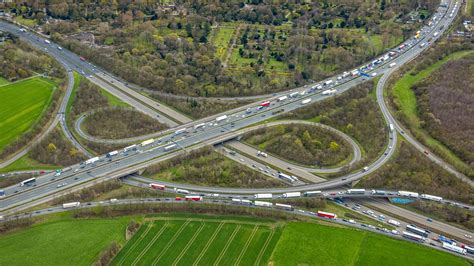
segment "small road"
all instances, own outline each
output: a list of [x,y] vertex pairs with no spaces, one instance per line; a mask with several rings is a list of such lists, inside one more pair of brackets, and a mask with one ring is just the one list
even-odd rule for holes
[[165,133],[162,131],[153,133],[145,135],[121,139],[104,139],[97,137],[92,136],[86,132],[82,128],[82,124],[87,117],[100,109],[95,110],[81,114],[78,119],[74,122],[74,128],[78,135],[87,140],[93,142],[107,144],[121,144],[136,143],[142,141],[140,140],[148,139],[160,136]]
[[390,76],[397,68],[393,68],[388,71],[382,76],[377,85],[376,93],[377,101],[382,112],[386,120],[393,124],[396,131],[400,133],[405,139],[408,142],[412,145],[429,159],[453,175],[463,181],[472,186],[474,186],[474,181],[467,177],[463,174],[458,171],[453,167],[447,163],[442,159],[435,155],[431,152],[425,153],[428,149],[408,133],[401,125],[392,115],[385,101],[384,96],[384,88],[386,83]]
[[341,171],[345,167],[352,165],[361,159],[361,151],[359,145],[350,137],[344,133],[336,129],[329,126],[318,123],[307,121],[301,121],[291,120],[287,121],[280,121],[268,123],[265,125],[268,127],[285,124],[287,125],[296,124],[303,124],[310,125],[322,128],[330,131],[338,135],[351,145],[353,153],[351,161],[345,165],[339,167],[331,168],[320,168],[304,166],[292,163],[281,159],[269,153],[267,157],[257,156],[258,150],[251,146],[241,142],[235,141],[229,142],[227,145],[246,154],[247,155],[258,158],[260,160],[269,164],[278,166],[279,167],[290,170],[289,168],[294,169],[301,171],[319,173],[336,173]]
[[[79,143],[74,138],[67,126],[67,124],[65,121],[65,116],[68,102],[73,90],[74,84],[74,77],[72,72],[67,72],[67,84],[66,91],[62,99],[58,112],[52,121],[47,128],[33,139],[27,146],[23,147],[20,151],[16,153],[11,157],[4,161],[0,163],[0,169],[5,167],[11,164],[28,153],[32,149],[34,145],[42,141],[57,125],[59,123],[65,135],[75,148],[85,154],[86,156],[91,157],[91,154]],[[58,60],[63,66],[67,68],[67,65],[62,60]]]
[[19,31],[19,27],[12,23],[0,20],[0,29],[14,34],[18,36],[23,40],[26,41],[36,48],[44,51],[63,63],[67,66],[67,69],[75,70],[82,75],[123,101],[140,111],[161,122],[170,126],[176,126],[180,121],[187,122],[192,120],[173,109],[141,94],[128,87],[127,83],[109,73],[90,63],[80,59],[80,57],[68,50],[63,48],[59,50],[59,46],[50,40],[48,45],[45,41],[44,36],[34,33],[28,31],[23,33]]
[[[91,153],[77,141],[72,133],[68,127],[66,120],[67,108],[68,103],[73,90],[74,84],[74,76],[72,72],[68,70],[67,76],[68,74],[68,83],[66,92],[62,102],[61,103],[60,110],[58,114],[59,118],[59,122],[63,132],[68,140],[71,142],[74,147],[85,155],[90,158],[94,155]],[[67,67],[64,63],[62,64]]]

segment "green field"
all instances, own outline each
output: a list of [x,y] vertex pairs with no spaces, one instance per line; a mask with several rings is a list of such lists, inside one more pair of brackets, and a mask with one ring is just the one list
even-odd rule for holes
[[0,258],[0,265],[91,265],[96,259],[101,251],[111,244],[112,240],[123,244],[125,240],[124,233],[129,217],[112,219],[93,219],[85,220],[67,219],[39,224],[27,229],[12,233],[1,235],[0,240],[1,253]]
[[56,85],[52,82],[43,78],[35,77],[10,84],[0,87],[0,99],[2,107],[0,111],[0,150],[29,129],[40,117],[51,101],[53,89]]
[[215,55],[218,58],[222,61],[224,61],[226,54],[227,49],[230,45],[232,37],[235,31],[236,30],[232,27],[217,27],[216,30],[212,39],[212,41],[216,49]]
[[425,265],[448,265],[452,266],[459,265],[470,265],[467,261],[459,257],[405,241],[397,240],[386,237],[376,234],[349,228],[332,227],[308,223],[290,223],[287,224],[273,253],[271,259],[272,265],[353,265],[414,265],[418,266]]
[[[0,246],[2,250],[0,257],[0,265],[92,265],[98,258],[100,253],[114,242],[122,246],[121,250],[112,260],[110,265],[301,265],[453,265],[470,265],[465,259],[446,253],[405,241],[397,240],[365,231],[333,225],[304,222],[289,222],[259,219],[249,217],[190,214],[182,213],[147,216],[127,216],[110,219],[105,218],[89,219],[72,219],[72,213],[63,213],[49,216],[43,221],[26,229],[0,234]],[[125,240],[126,226],[132,218],[143,223],[131,239]]]
[[236,264],[247,265],[266,265],[271,253],[281,232],[280,227],[272,227],[270,223],[260,223],[220,219],[183,218],[163,217],[145,223],[114,259],[110,265],[232,265]]

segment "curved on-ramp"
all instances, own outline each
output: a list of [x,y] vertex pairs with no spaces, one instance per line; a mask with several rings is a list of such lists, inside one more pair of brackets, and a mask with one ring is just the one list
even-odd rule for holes
[[302,171],[318,173],[335,173],[340,172],[344,168],[353,164],[361,160],[362,156],[361,150],[357,142],[352,139],[352,138],[341,131],[329,126],[322,124],[308,121],[298,120],[283,120],[281,121],[277,121],[264,124],[266,128],[279,125],[304,124],[319,127],[332,132],[336,134],[346,141],[351,146],[352,150],[352,159],[347,163],[342,166],[331,168],[326,168],[324,167],[320,168],[312,167],[301,165],[287,161],[288,160],[281,159],[274,155],[268,153],[268,157],[257,157],[257,152],[258,150],[251,146],[240,142],[233,142],[228,145],[246,154],[272,165],[277,165],[284,168],[288,169],[288,167],[294,169],[298,169]]

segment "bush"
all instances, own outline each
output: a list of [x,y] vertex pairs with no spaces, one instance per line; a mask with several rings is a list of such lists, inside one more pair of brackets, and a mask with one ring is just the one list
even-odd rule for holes
[[65,166],[75,164],[86,159],[85,155],[84,155],[78,150],[67,140],[65,138],[59,129],[55,129],[50,133],[42,140],[33,147],[30,152],[30,158],[31,158],[41,163],[48,164]]
[[149,116],[135,110],[120,108],[114,108],[112,109],[102,109],[94,112],[85,119],[83,125],[86,132],[93,136],[109,139],[120,139],[149,134],[168,128],[165,125],[158,122]]

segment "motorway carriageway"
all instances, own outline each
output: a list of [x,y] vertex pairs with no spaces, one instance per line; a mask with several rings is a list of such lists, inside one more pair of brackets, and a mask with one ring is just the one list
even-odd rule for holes
[[[172,156],[169,151],[164,151],[163,147],[174,143],[180,148],[196,148],[200,146],[219,143],[234,137],[243,131],[235,131],[239,128],[244,128],[280,114],[272,114],[276,111],[289,112],[302,106],[301,99],[310,99],[314,102],[327,98],[319,90],[285,102],[273,102],[271,106],[259,111],[254,111],[250,114],[241,111],[229,116],[225,123],[208,122],[206,127],[181,136],[168,135],[161,138],[159,142],[141,149],[124,159],[125,155],[118,156],[115,162],[103,162],[93,165],[93,170],[89,165],[86,170],[75,173],[66,173],[62,181],[67,185],[56,188],[61,182],[57,180],[51,181],[51,175],[43,176],[38,178],[37,187],[27,189],[14,186],[6,189],[7,198],[0,200],[0,210],[5,210],[32,200],[42,198],[47,195],[65,190],[72,191],[71,187],[93,180],[99,182],[98,177],[102,177],[100,181],[105,180],[116,173],[126,175],[134,172],[148,165]],[[436,23],[430,33],[418,40],[411,39],[406,42],[411,44],[402,54],[378,66],[369,73],[372,79],[374,74],[386,73],[389,63],[395,62],[399,66],[417,56],[422,50],[426,49],[429,45],[420,48],[417,44],[432,38],[439,38],[440,34],[436,36],[432,35],[438,26]],[[374,171],[386,162],[393,153],[393,149],[386,149],[387,155],[379,157],[376,161],[371,164],[366,172],[356,172],[343,177],[331,180],[323,183],[308,185],[303,189],[322,189],[339,186],[350,183]],[[339,94],[359,84],[363,83],[366,79],[362,77],[347,79],[336,87]],[[295,191],[295,188],[287,188],[283,189],[266,189],[273,192],[286,192]],[[393,147],[396,142],[396,134],[392,134],[393,137],[388,145]],[[242,189],[241,193],[254,193],[256,192]],[[335,88],[327,85],[326,89]],[[156,146],[162,143],[166,145]],[[449,23],[449,19],[444,23]],[[307,89],[303,88],[300,92]]]
[[[262,193],[258,191],[253,195],[228,192],[199,190],[200,186],[191,187],[187,184],[177,184],[171,183],[171,185],[164,181],[152,179],[136,175],[131,175],[120,179],[124,182],[124,183],[144,188],[148,188],[151,183],[163,185],[166,187],[165,191],[171,192],[175,193],[175,188],[188,190],[190,194],[197,194],[207,196],[215,195],[216,194],[221,196],[226,198],[233,197],[249,199],[253,199],[255,194]],[[347,189],[332,189],[330,190],[323,190],[313,197],[330,198],[373,198],[371,197],[380,198],[406,198],[414,200],[422,200],[418,196],[418,198],[399,195],[399,191],[374,189],[365,189],[365,192],[361,194],[355,194],[347,193]],[[443,198],[439,203],[450,205],[468,210],[474,211],[474,206],[463,203],[450,200]],[[271,194],[273,199],[278,199],[283,198],[283,194],[288,192],[281,192],[277,193],[265,192],[267,194]],[[294,192],[301,192],[302,197],[307,190],[304,189],[307,186],[295,187],[300,190],[291,191]],[[374,191],[385,192],[382,194],[378,194]]]
[[[172,203],[179,204],[209,204],[235,206],[242,206],[225,199],[204,199],[192,202],[186,201],[182,198],[177,197],[175,198],[152,198],[130,199],[114,199],[105,201],[80,203],[82,204],[78,207],[70,208],[64,208],[60,206],[56,206],[45,209],[19,214],[13,216],[5,217],[4,220],[12,220],[35,217],[50,214],[83,209],[92,208],[100,206],[110,206],[144,204],[168,204]],[[245,207],[251,208],[270,209],[274,211],[286,212],[287,213],[335,223],[388,236],[392,238],[413,242],[446,252],[472,260],[474,257],[471,253],[465,256],[443,249],[440,243],[428,238],[423,242],[418,242],[406,239],[401,236],[401,231],[405,231],[401,228],[395,231],[387,230],[382,224],[388,225],[387,221],[392,217],[385,217],[384,221],[380,221],[380,226],[375,227],[375,226],[356,222],[352,220],[337,218],[332,219],[330,218],[319,217],[313,212],[301,209],[286,210],[278,208],[273,205],[270,208],[266,207],[261,207],[253,205],[249,206],[245,205]],[[402,221],[400,225],[402,227],[407,226]]]
[[[336,199],[341,201],[345,200],[349,200],[360,203],[363,205],[370,204],[395,215],[405,218],[419,225],[427,226],[439,232],[443,232],[457,238],[459,240],[468,241],[472,245],[472,240],[466,239],[466,235],[472,235],[473,233],[438,221],[428,222],[426,217],[390,204],[382,200],[393,198],[404,198],[414,200],[426,200],[419,197],[418,198],[401,196],[398,191],[388,190],[375,190],[367,189],[362,193],[351,193],[346,190],[341,189],[321,191],[312,195],[311,198],[319,198],[331,200],[337,203]],[[175,188],[165,186],[163,191],[171,193],[186,195],[198,195],[204,197],[215,199],[225,199],[229,200],[234,199],[261,200],[265,201],[282,199],[286,198],[284,194],[271,194],[266,199],[258,199],[253,195],[227,194],[217,194],[201,193],[198,191],[188,191],[189,193],[182,192],[175,189],[184,189],[180,187]],[[142,188],[153,190],[149,184],[156,184],[163,185],[161,181],[136,176],[128,178],[122,178],[123,183]],[[456,207],[474,211],[474,207],[466,204],[444,199],[437,203],[451,205]],[[308,198],[302,190],[300,196],[291,195],[288,199]],[[377,220],[379,215],[374,217],[373,214],[361,213]],[[353,208],[353,206],[347,206],[357,212],[361,208]],[[388,219],[381,221],[387,223]],[[345,205],[340,205],[346,207]]]

